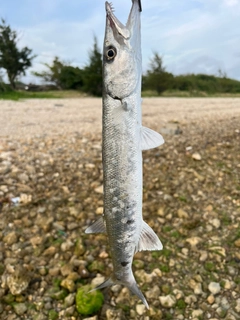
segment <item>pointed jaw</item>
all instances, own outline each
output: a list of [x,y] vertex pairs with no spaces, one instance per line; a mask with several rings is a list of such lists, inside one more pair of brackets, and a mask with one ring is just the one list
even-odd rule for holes
[[126,40],[130,39],[131,35],[135,34],[135,28],[139,28],[140,22],[140,13],[142,10],[141,4],[141,0],[132,0],[133,4],[130,12],[126,26],[122,24],[114,14],[113,11],[114,11],[113,7],[110,3],[106,2],[105,5],[108,23],[109,23],[109,27],[111,27],[112,31],[115,31],[120,35]]

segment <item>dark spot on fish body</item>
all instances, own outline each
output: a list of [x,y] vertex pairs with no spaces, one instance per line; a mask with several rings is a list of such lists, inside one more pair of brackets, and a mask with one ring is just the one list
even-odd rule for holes
[[131,220],[127,220],[127,224],[131,224],[134,223],[134,219],[129,219]]
[[124,268],[125,267],[130,263],[126,261],[122,261],[124,262],[121,262],[121,264]]

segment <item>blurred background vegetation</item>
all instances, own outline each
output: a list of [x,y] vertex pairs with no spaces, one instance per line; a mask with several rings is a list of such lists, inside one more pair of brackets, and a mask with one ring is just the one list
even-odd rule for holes
[[[24,75],[27,69],[32,66],[32,61],[36,56],[32,54],[32,50],[27,47],[20,49],[18,47],[18,36],[16,31],[12,30],[10,26],[2,19],[0,25],[0,98],[7,98],[15,99],[31,97],[42,98],[78,96],[87,95],[100,97],[102,93],[102,54],[99,48],[96,37],[94,37],[93,46],[88,54],[88,63],[82,68],[72,66],[70,62],[62,61],[59,57],[55,57],[50,64],[44,63],[45,71],[31,73],[41,80],[41,85],[21,83],[20,76]],[[158,52],[154,52],[149,64],[147,71],[143,74],[142,91],[142,96],[166,96],[189,97],[220,96],[233,96],[240,95],[240,81],[229,79],[225,73],[219,70],[218,75],[196,74],[174,75],[167,71],[163,63],[163,58]],[[4,73],[7,75],[8,83],[4,80]]]

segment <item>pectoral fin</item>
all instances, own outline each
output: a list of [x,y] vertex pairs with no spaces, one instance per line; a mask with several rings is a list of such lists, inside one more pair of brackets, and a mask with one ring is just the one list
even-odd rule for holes
[[106,229],[105,224],[103,218],[104,217],[101,217],[97,220],[90,226],[85,230],[85,233],[89,234],[94,233],[106,233]]
[[157,132],[146,127],[142,127],[141,130],[141,148],[142,150],[146,150],[158,147],[164,143],[164,140],[162,136]]
[[161,242],[158,237],[152,229],[147,223],[143,221],[143,228],[141,233],[140,238],[138,245],[136,249],[136,252],[146,250],[152,251],[153,250],[162,250],[163,247]]

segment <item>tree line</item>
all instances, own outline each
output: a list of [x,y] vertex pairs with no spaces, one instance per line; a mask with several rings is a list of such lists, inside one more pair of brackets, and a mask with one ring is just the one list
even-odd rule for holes
[[[165,91],[205,92],[209,94],[220,93],[240,93],[240,82],[236,80],[230,79],[225,74],[220,71],[218,76],[202,74],[198,74],[174,75],[166,70],[163,64],[163,58],[155,51],[149,63],[149,68],[143,76],[142,86],[142,90],[149,93],[149,95],[160,95]],[[55,57],[50,65],[45,63],[45,71],[32,73],[36,76],[42,79],[46,82],[54,85],[56,89],[63,90],[78,90],[96,96],[101,96],[102,92],[102,54],[98,46],[96,37],[94,37],[93,48],[89,51],[88,62],[84,68],[75,67],[65,61],[61,61],[59,57]],[[18,49],[18,36],[16,31],[12,30],[10,26],[2,19],[0,25],[0,72],[3,68],[8,76],[9,86],[4,84],[0,74],[0,92],[8,89],[15,90],[17,82],[20,76],[25,74],[26,70],[32,66],[32,60],[36,57],[28,47]]]

